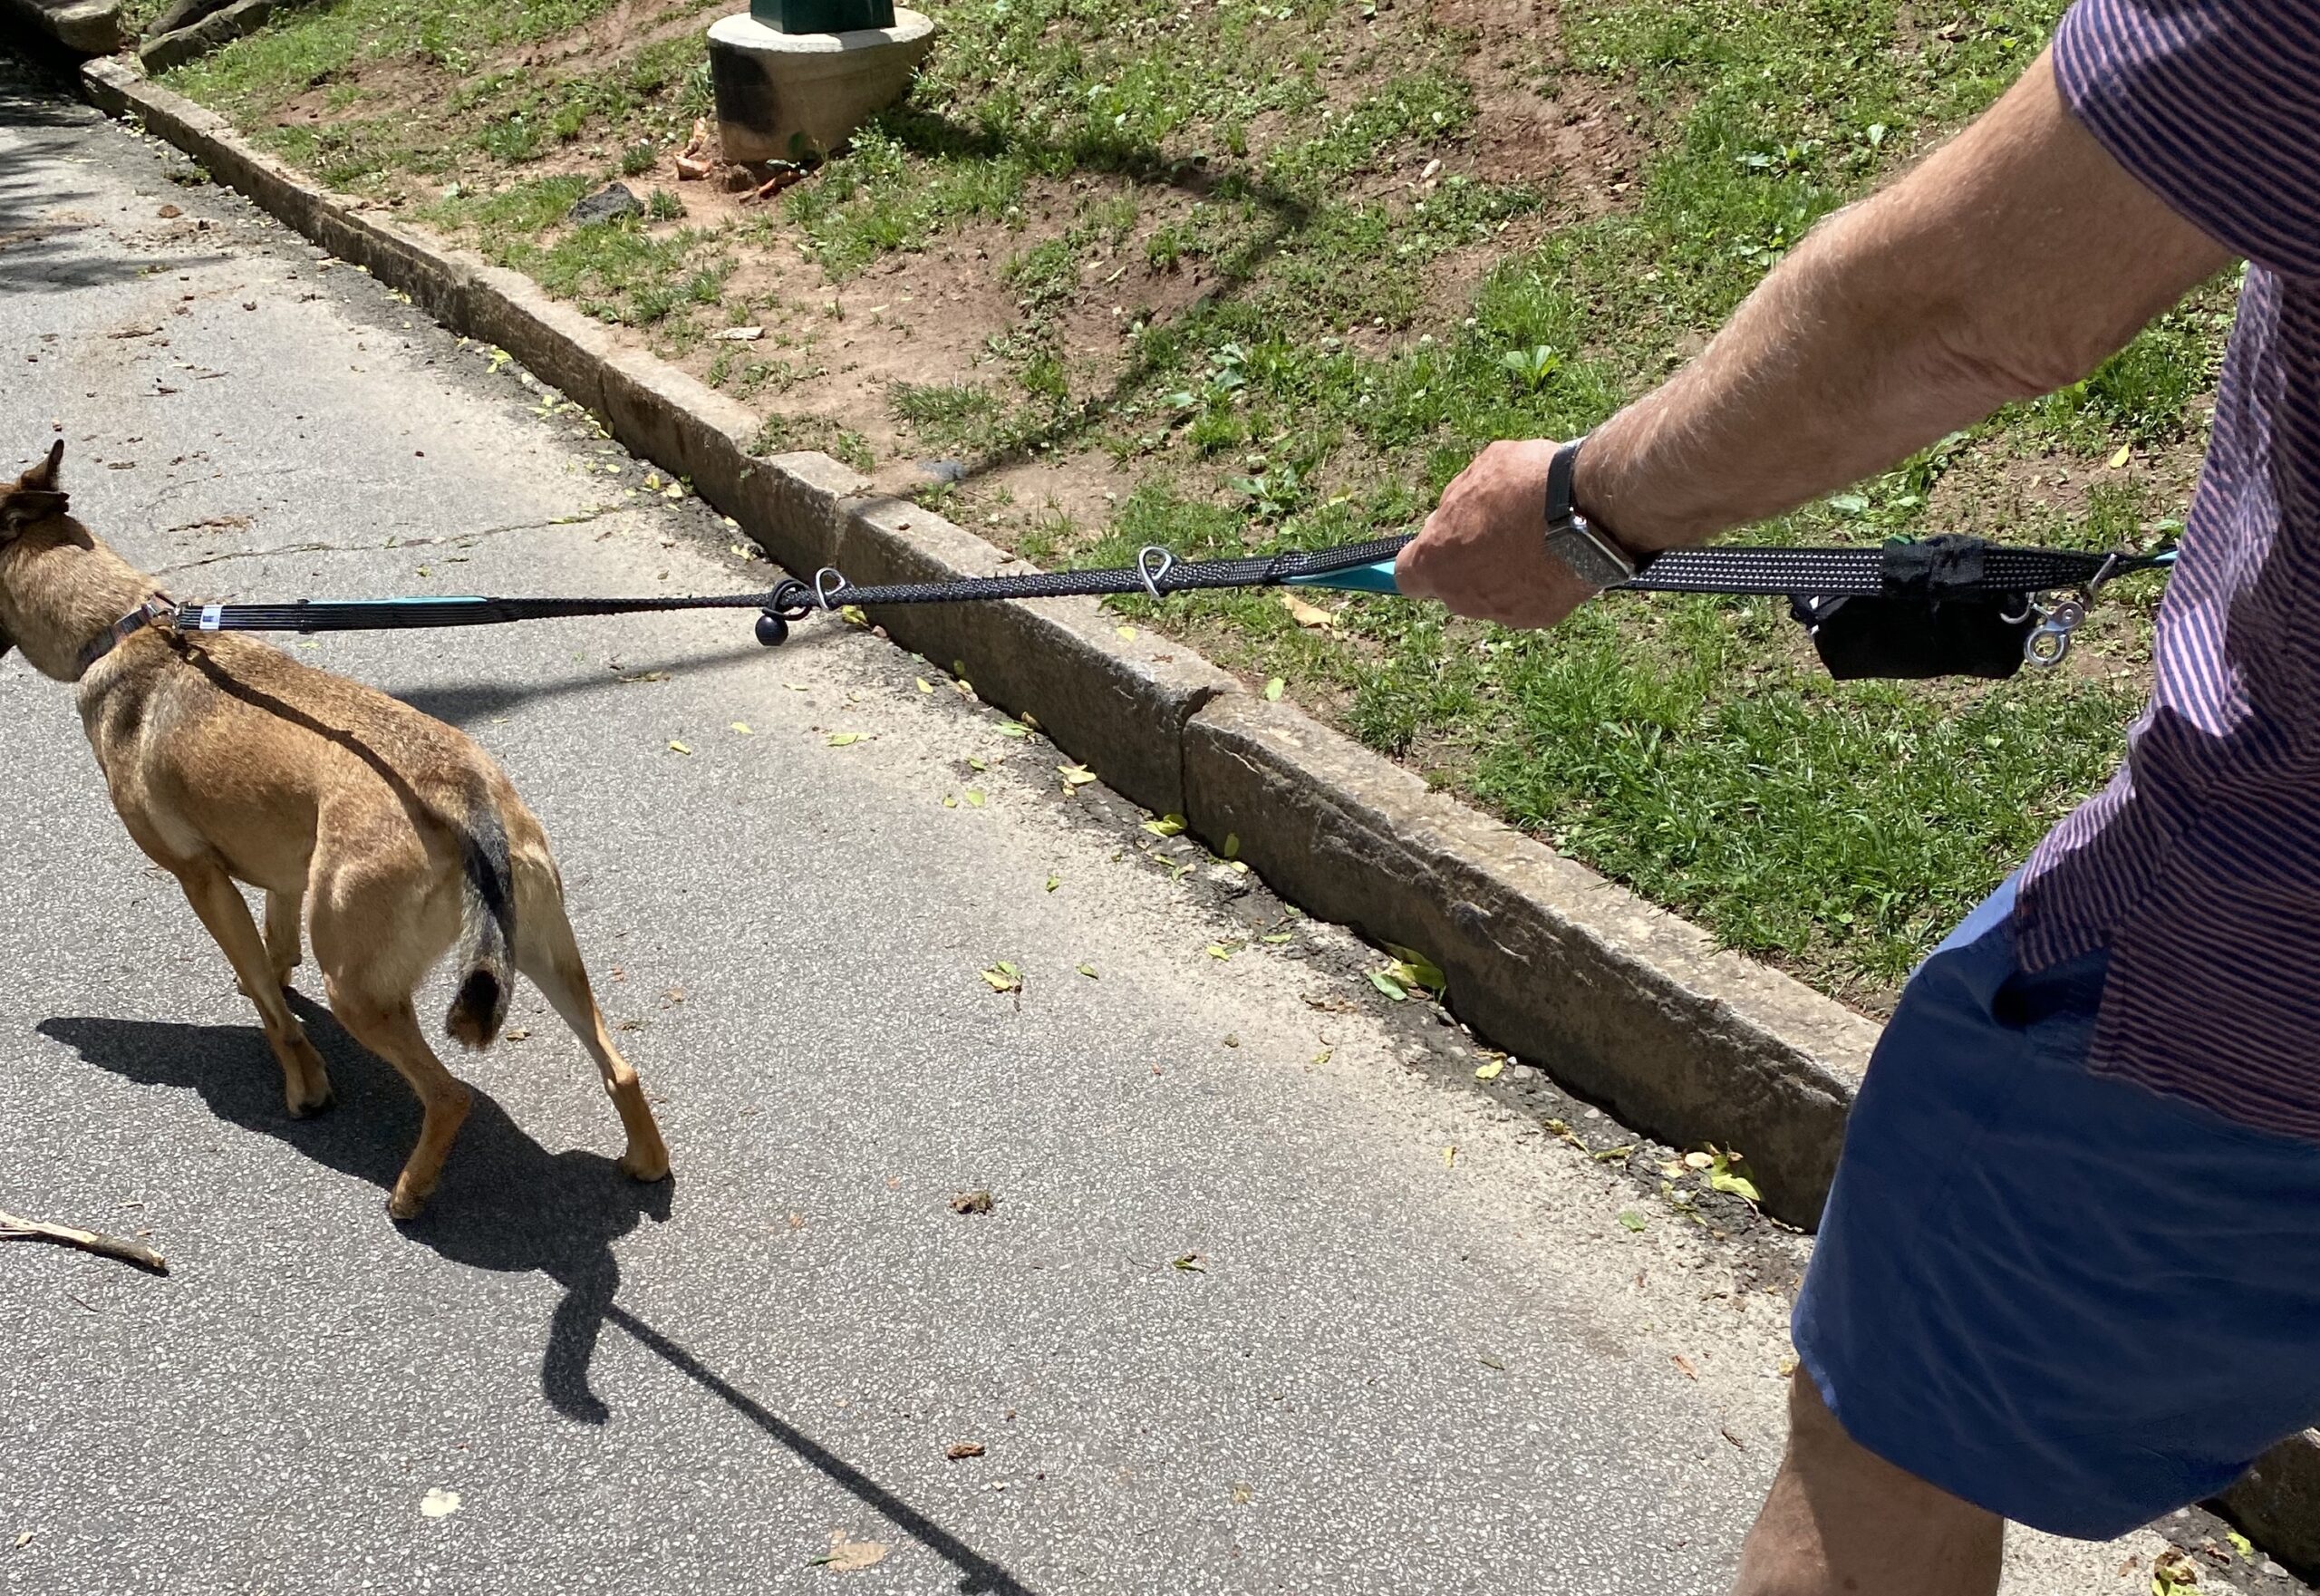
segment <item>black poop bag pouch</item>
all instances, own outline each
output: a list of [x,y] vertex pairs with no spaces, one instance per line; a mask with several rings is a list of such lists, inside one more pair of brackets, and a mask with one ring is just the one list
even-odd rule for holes
[[1791,615],[1805,626],[1825,666],[1835,679],[1919,679],[1958,675],[1996,680],[2012,677],[2024,663],[2025,641],[2036,621],[2026,594],[1989,592],[1982,587],[1984,540],[1947,534],[1916,543],[1890,542],[1883,549],[1883,593],[1875,595],[1791,595]]

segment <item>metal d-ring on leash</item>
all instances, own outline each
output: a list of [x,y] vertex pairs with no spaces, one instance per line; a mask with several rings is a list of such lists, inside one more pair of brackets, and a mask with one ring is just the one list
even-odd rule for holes
[[[2102,586],[2121,575],[2171,565],[2172,549],[2149,555],[2010,547],[1958,537],[1854,548],[1722,547],[1671,551],[1651,559],[1615,590],[1788,596],[1837,675],[2004,674],[2024,661],[2044,668],[2061,663]],[[1146,546],[1130,566],[857,586],[833,566],[756,594],[624,599],[441,597],[257,605],[179,605],[158,599],[120,623],[105,646],[147,624],[192,631],[324,632],[466,626],[543,619],[707,609],[758,609],[757,640],[774,647],[816,610],[1072,596],[1145,596],[1155,602],[1185,591],[1298,585],[1366,594],[1396,594],[1395,558],[1412,538],[1397,537],[1322,549],[1214,559],[1181,559],[1161,545]]]

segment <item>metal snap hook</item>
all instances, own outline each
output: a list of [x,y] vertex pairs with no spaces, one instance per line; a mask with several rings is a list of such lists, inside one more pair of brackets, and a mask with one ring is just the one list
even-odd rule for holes
[[843,575],[834,567],[825,566],[817,572],[814,579],[813,590],[816,602],[826,613],[836,609],[835,595],[842,592],[848,585]]
[[[1157,585],[1167,576],[1175,563],[1174,553],[1160,546],[1146,546],[1140,551],[1137,558],[1136,570],[1149,596],[1157,604],[1164,596]],[[1159,561],[1155,569],[1153,563],[1155,556]]]

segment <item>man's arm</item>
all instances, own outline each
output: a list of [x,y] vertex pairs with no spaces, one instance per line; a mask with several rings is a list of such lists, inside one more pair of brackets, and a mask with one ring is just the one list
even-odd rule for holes
[[[1883,468],[2010,401],[2058,389],[2089,372],[2156,314],[2229,262],[2229,254],[2128,174],[2068,113],[2045,56],[1967,131],[1890,188],[1824,220],[1757,288],[1695,363],[1595,431],[1579,459],[1574,497],[1583,514],[1637,553],[1701,542],[1732,527],[1772,517]],[[1459,613],[1523,626],[1552,625],[1588,595],[1542,546],[1544,476],[1552,441],[1493,443],[1452,485],[1397,569],[1403,592],[1440,598]]]

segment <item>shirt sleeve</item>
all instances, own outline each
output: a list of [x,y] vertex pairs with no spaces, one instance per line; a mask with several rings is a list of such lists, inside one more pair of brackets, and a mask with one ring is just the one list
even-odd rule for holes
[[2320,7],[2303,0],[2076,0],[2061,23],[2053,51],[2063,97],[2075,116],[2117,160],[2175,209],[2237,255],[2288,277],[2320,278]]

